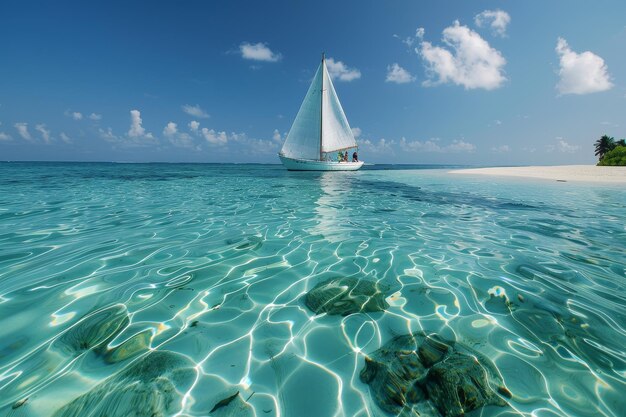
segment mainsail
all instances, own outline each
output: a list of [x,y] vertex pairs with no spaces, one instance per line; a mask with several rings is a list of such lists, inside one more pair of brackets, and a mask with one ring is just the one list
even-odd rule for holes
[[357,147],[355,139],[334,88],[323,57],[307,93],[281,151],[282,155],[291,158],[300,159],[319,160],[323,158],[322,154]]

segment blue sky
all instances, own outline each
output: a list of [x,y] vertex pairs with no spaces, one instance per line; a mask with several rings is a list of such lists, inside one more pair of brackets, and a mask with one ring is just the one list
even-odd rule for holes
[[323,51],[331,58],[335,86],[349,121],[358,136],[361,159],[379,163],[530,164],[594,163],[593,141],[605,133],[618,138],[626,137],[626,2],[622,1],[384,1],[208,1],[68,1],[42,2],[6,0],[0,3],[0,160],[227,162],[279,162],[276,154],[298,110]]

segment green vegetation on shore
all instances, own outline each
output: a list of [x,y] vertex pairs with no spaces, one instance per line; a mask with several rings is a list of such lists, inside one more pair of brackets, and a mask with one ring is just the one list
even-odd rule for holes
[[615,142],[614,138],[607,135],[604,135],[595,142],[595,155],[599,157],[598,166],[626,166],[626,139],[621,139]]

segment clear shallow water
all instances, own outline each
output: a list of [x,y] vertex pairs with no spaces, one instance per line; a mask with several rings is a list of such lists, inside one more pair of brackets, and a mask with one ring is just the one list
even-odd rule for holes
[[[512,395],[508,407],[487,407],[476,413],[485,416],[621,416],[626,408],[626,191],[618,186],[579,185],[546,181],[502,180],[447,175],[445,170],[366,170],[354,173],[291,173],[279,166],[233,165],[26,164],[0,163],[0,416],[129,415],[129,385],[139,377],[157,415],[207,416],[220,401],[239,391],[241,400],[215,410],[215,414],[271,416],[352,416],[383,415],[359,377],[366,356],[397,335],[424,329],[461,342],[492,359]],[[344,276],[373,279],[390,287],[386,312],[316,317],[303,303],[303,294],[325,279]],[[510,303],[494,295],[504,292]]]

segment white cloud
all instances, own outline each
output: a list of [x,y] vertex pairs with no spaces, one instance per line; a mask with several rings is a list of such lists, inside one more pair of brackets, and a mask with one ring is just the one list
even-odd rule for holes
[[18,132],[18,133],[22,138],[26,140],[31,141],[33,140],[28,130],[28,124],[26,123],[15,123],[14,126]]
[[210,116],[198,105],[189,105],[187,104],[182,106],[182,110],[186,113],[192,116],[200,118],[209,118]]
[[415,140],[416,141],[409,141],[403,137],[400,141],[400,146],[403,150],[408,152],[412,151],[431,152],[473,152],[477,149],[475,145],[461,140],[453,140],[451,144],[449,144],[441,147],[439,138],[432,138],[423,142]]
[[423,84],[428,87],[449,82],[463,86],[467,89],[481,88],[491,90],[500,87],[506,80],[503,69],[506,61],[499,51],[493,48],[477,33],[455,21],[453,25],[443,30],[443,42],[453,51],[440,47],[434,46],[429,42],[422,42],[416,52],[420,54],[425,62],[428,79]]
[[275,129],[273,133],[273,134],[272,138],[274,142],[281,143],[282,141],[282,136],[279,131],[278,129]]
[[561,137],[556,138],[557,142],[556,149],[561,152],[566,153],[573,153],[577,151],[581,148],[579,145],[574,145],[570,144],[567,142]]
[[42,138],[47,145],[51,142],[50,130],[45,129],[45,124],[38,124],[35,126],[35,130],[36,130],[41,134]]
[[387,71],[386,82],[391,82],[399,84],[409,83],[415,80],[415,77],[413,76],[406,70],[396,63],[395,63],[387,67]]
[[473,152],[476,150],[476,146],[473,144],[466,142],[462,140],[453,140],[452,144],[449,145],[445,147],[445,150],[448,150],[454,152]]
[[275,53],[271,51],[269,47],[265,44],[260,42],[255,44],[251,44],[247,42],[243,42],[239,47],[241,55],[245,59],[260,61],[271,62],[275,62],[279,61],[283,56],[279,53]]
[[89,119],[96,121],[98,121],[102,119],[102,115],[100,114],[92,113],[89,115]]
[[60,136],[61,140],[67,144],[71,144],[73,141],[63,132],[61,132],[59,136]]
[[146,133],[146,132],[142,125],[142,121],[141,114],[139,110],[130,110],[131,118],[131,125],[129,130],[127,134],[131,138],[139,138],[144,137],[150,139],[154,138],[151,133]]
[[163,135],[175,146],[184,148],[195,149],[200,150],[201,148],[195,144],[192,137],[187,133],[183,133],[178,131],[176,123],[172,122],[168,122],[166,126],[163,131]]
[[[241,154],[258,156],[261,155],[275,155],[280,146],[280,143],[273,140],[269,140],[250,138],[244,133],[231,133],[227,138],[229,143],[233,143],[236,147],[237,153]],[[225,132],[222,132],[225,136]]]
[[105,130],[101,128],[99,130],[99,134],[101,138],[107,141],[112,142],[116,142],[120,140],[119,136],[114,135],[111,128],[110,127]]
[[189,122],[188,126],[191,132],[197,133],[200,125],[200,123],[196,121],[193,121]]
[[492,152],[499,153],[503,153],[510,152],[511,148],[507,145],[499,145],[501,146],[493,147],[491,148]]
[[187,133],[177,133],[177,134],[168,138],[171,143],[175,146],[184,148],[193,149],[200,151],[201,147],[195,143],[192,137]]
[[173,122],[168,122],[168,123],[164,129],[163,132],[164,135],[169,137],[173,136],[178,132],[177,128],[177,124]]
[[507,12],[500,10],[486,10],[475,16],[475,24],[479,27],[490,26],[494,34],[494,35],[502,37],[506,36],[506,29],[511,20],[510,16]]
[[83,117],[82,113],[78,112],[72,112],[71,115],[74,120],[82,120]]
[[416,141],[408,141],[403,137],[400,141],[400,147],[405,151],[412,151],[435,152],[442,152],[442,147],[436,142],[439,142],[439,138],[432,138],[423,142],[415,140]]
[[341,61],[336,61],[332,58],[326,58],[326,65],[328,69],[329,74],[333,80],[337,79],[341,81],[346,81],[348,82],[357,79],[361,78],[361,73],[358,69],[350,68]]
[[361,135],[362,134],[362,130],[358,127],[355,127],[351,128],[354,137],[358,139]]
[[220,132],[216,132],[212,129],[210,130],[207,128],[201,128],[201,132],[204,138],[209,144],[216,145],[225,145],[228,141],[228,136],[224,131]]
[[388,140],[384,138],[380,138],[377,142],[368,139],[362,140],[359,143],[361,148],[365,150],[369,153],[380,154],[395,155],[394,146],[397,143],[393,140]]
[[0,132],[0,141],[7,141],[12,140],[12,137],[9,135],[3,132]]
[[571,50],[566,40],[559,37],[557,42],[556,51],[560,58],[560,66],[559,73],[560,79],[557,85],[558,91],[562,94],[586,94],[604,91],[611,89],[613,85],[610,80],[607,66],[602,58],[589,51],[584,52],[579,54]]
[[401,39],[399,35],[394,34],[393,37],[400,39],[407,47],[411,48],[416,41],[424,39],[423,38],[425,33],[425,29],[421,27],[420,27],[416,29],[415,35],[414,37],[410,36],[405,37],[407,38]]

